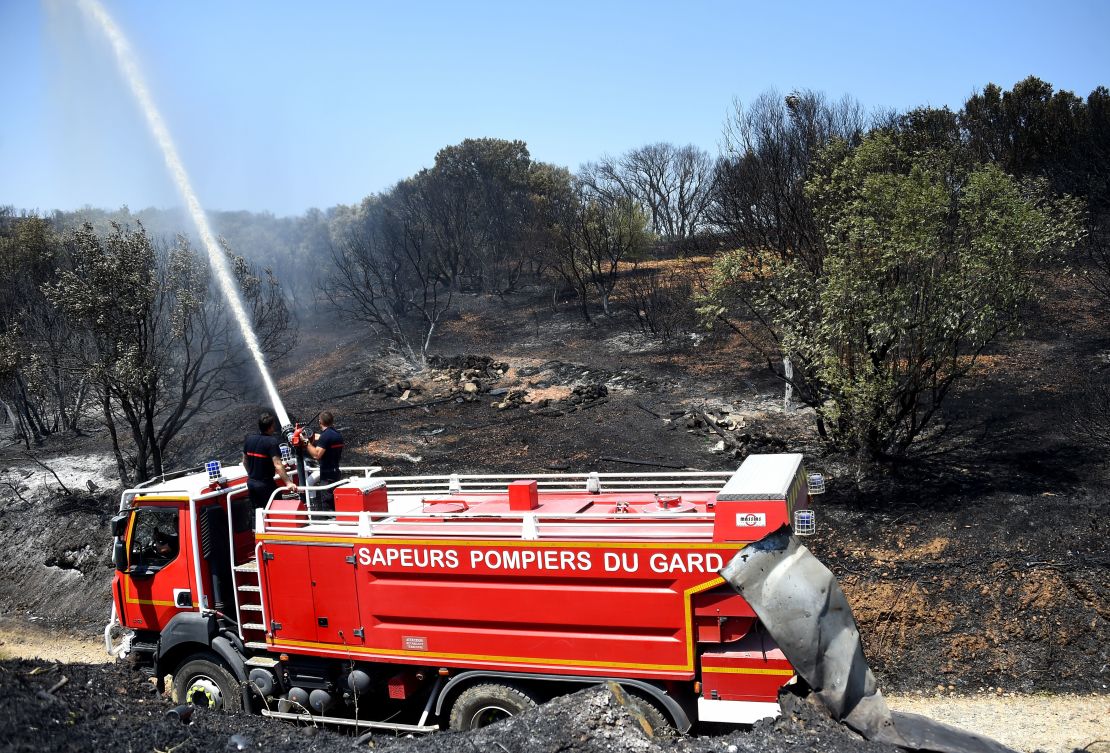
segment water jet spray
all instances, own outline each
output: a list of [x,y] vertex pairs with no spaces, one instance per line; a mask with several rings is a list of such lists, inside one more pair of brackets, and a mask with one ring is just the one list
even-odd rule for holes
[[99,0],[78,0],[79,7],[102,31],[112,47],[118,67],[140,107],[151,132],[161,150],[167,167],[205,249],[219,285],[231,309],[262,378],[280,426],[288,425],[290,420],[265,362],[265,358],[239,294],[230,268],[211,229],[166,125],[152,98],[139,69],[137,60],[126,38]]

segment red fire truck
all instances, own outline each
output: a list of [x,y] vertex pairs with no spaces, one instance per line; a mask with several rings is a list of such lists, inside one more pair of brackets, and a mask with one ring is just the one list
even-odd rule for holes
[[802,535],[812,528],[811,495],[824,488],[819,475],[807,476],[799,454],[751,455],[736,472],[378,477],[376,468],[348,469],[334,488],[335,512],[310,512],[302,495],[286,499],[278,491],[263,510],[250,509],[242,466],[165,477],[125,492],[114,523],[113,613],[104,637],[110,654],[128,658],[162,684],[169,677],[177,700],[232,711],[248,708],[268,716],[410,732],[476,728],[565,692],[612,679],[638,698],[649,719],[685,731],[697,721],[746,723],[777,714],[777,690],[795,677],[792,667],[759,624],[753,611],[716,573],[740,548],[789,523]]

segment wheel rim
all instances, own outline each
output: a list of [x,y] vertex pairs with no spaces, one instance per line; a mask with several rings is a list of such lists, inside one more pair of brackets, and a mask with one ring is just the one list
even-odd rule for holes
[[471,729],[475,729],[483,727],[514,716],[509,710],[497,705],[488,705],[479,709],[473,716]]
[[223,709],[222,693],[217,683],[212,678],[202,675],[198,675],[193,678],[187,690],[185,700],[199,707],[205,707],[215,710]]

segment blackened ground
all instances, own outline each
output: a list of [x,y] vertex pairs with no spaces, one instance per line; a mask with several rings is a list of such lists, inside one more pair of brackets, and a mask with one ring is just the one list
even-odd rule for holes
[[[1054,691],[1105,692],[1110,682],[1110,647],[1104,638],[1110,631],[1110,560],[1105,543],[1110,532],[1104,489],[1072,488],[1041,497],[995,491],[972,502],[914,503],[910,497],[879,511],[835,504],[824,507],[824,527],[811,548],[837,575],[859,623],[867,654],[883,688],[891,692],[950,688],[963,693],[990,687],[1008,692]],[[852,536],[838,535],[840,530],[852,530]]]
[[[1105,692],[1110,684],[1110,568],[1105,542],[1110,531],[1108,449],[1077,432],[1073,414],[1084,405],[1080,384],[1087,374],[1106,365],[1110,336],[1095,305],[1065,281],[1051,307],[1030,310],[1028,333],[991,353],[947,407],[954,431],[933,447],[937,455],[891,470],[869,469],[861,481],[845,458],[825,453],[814,434],[811,413],[781,411],[781,389],[739,338],[718,337],[684,349],[665,349],[629,332],[620,318],[586,327],[570,309],[551,314],[546,299],[521,298],[508,304],[467,297],[456,318],[446,323],[437,346],[446,357],[424,372],[406,372],[357,329],[305,331],[296,356],[274,366],[288,408],[302,418],[331,407],[346,438],[345,462],[380,465],[388,475],[450,473],[541,473],[547,471],[660,471],[668,468],[735,469],[746,452],[804,451],[809,467],[829,475],[829,494],[818,502],[818,535],[808,543],[840,578],[856,614],[872,664],[885,690],[975,690]],[[110,543],[105,518],[118,498],[67,480],[77,495],[34,496],[9,474],[24,500],[0,483],[0,609],[95,634],[107,616]],[[234,462],[261,406],[242,403],[194,424],[177,443],[176,467],[193,466],[213,457]],[[99,453],[111,464],[106,437],[55,440],[37,451],[46,463]],[[0,449],[0,469],[45,473],[12,447]]]
[[[197,711],[188,726],[165,715],[173,705],[157,693],[156,688],[124,664],[89,665],[85,664],[55,664],[36,661],[12,660],[0,662],[0,718],[2,725],[0,749],[11,751],[84,751],[96,750],[169,751],[223,751],[231,734],[241,734],[251,741],[251,751],[351,750],[351,739],[323,730],[280,724],[255,716],[233,716]],[[64,678],[68,681],[51,695],[46,692]]]
[[[229,716],[197,709],[188,725],[165,715],[173,706],[126,665],[55,664],[35,661],[11,660],[0,662],[0,750],[16,752],[118,750],[190,753],[201,751],[247,750],[274,753],[301,751],[354,751],[356,736],[351,733],[274,721],[251,715]],[[781,719],[758,723],[749,731],[735,731],[726,736],[648,737],[635,714],[606,688],[601,686],[566,696],[498,724],[467,734],[444,733],[418,738],[402,738],[389,734],[375,735],[359,747],[406,753],[447,753],[457,751],[528,753],[635,751],[646,753],[893,753],[897,748],[867,742],[825,717],[804,701],[786,698]],[[64,678],[67,682],[49,694]]]
[[[66,481],[69,494],[65,493],[51,475],[8,448],[6,481],[17,484],[17,495],[10,486],[0,492],[0,613],[4,617],[23,616],[67,630],[76,630],[88,634],[104,624],[109,612],[110,557],[111,541],[108,522],[120,502],[118,492],[107,488],[105,478],[91,468],[93,460],[103,457],[103,440],[95,437],[60,439],[50,451],[59,459],[47,458],[48,464]],[[95,476],[99,484],[91,492],[86,483]],[[23,485],[16,480],[22,470],[28,474]],[[74,458],[86,459],[84,463],[63,462]]]

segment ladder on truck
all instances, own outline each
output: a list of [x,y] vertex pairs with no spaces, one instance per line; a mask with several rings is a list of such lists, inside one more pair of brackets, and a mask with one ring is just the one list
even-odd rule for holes
[[231,566],[233,599],[235,610],[235,619],[240,639],[247,645],[253,648],[266,648],[266,630],[257,561],[258,547],[253,547],[249,556],[241,557],[237,554],[232,519],[232,503],[234,498],[246,493],[247,487],[245,483],[224,490],[225,514],[227,525],[228,554]]
[[267,628],[261,598],[261,590],[257,557],[253,557],[233,567],[233,576],[237,609],[237,619],[240,637],[248,648],[264,649],[268,648],[266,641]]

